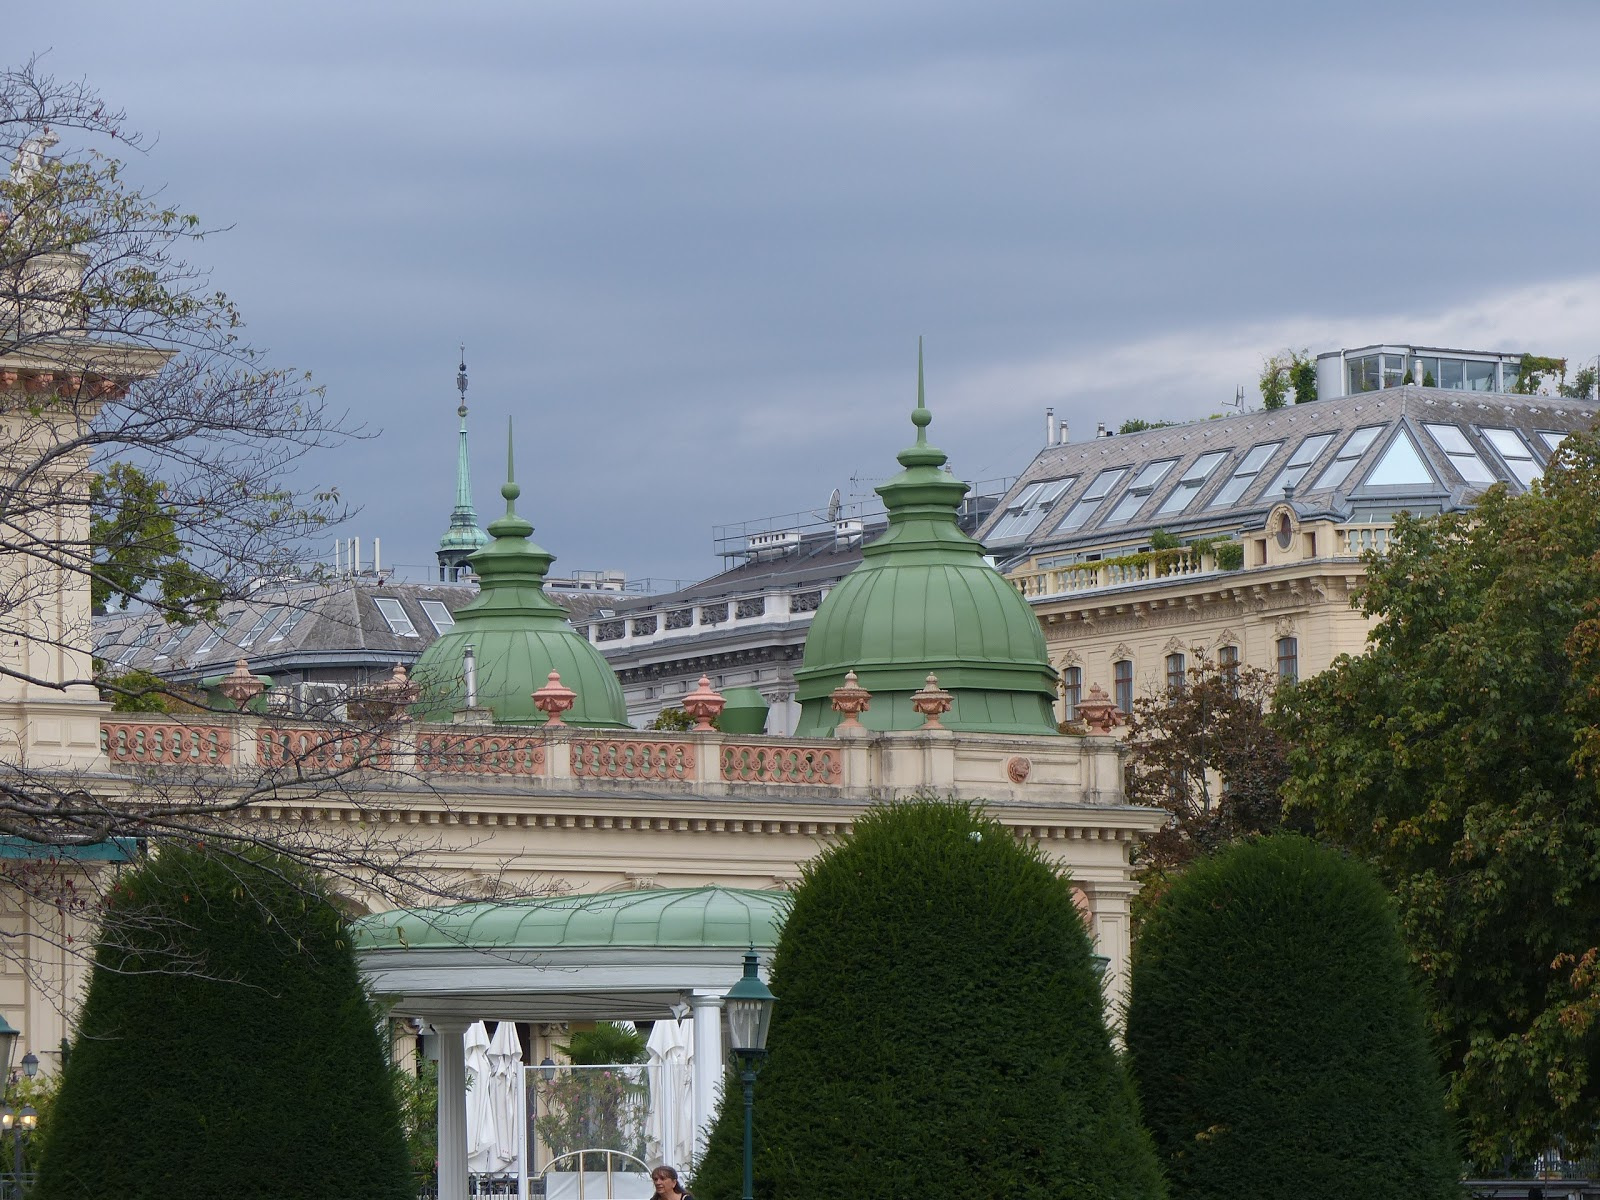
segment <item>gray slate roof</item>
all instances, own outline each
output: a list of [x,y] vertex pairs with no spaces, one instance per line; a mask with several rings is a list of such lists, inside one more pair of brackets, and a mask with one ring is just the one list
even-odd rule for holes
[[1283,408],[1044,448],[1021,476],[978,535],[993,554],[1012,562],[1043,551],[1089,553],[1100,547],[1131,547],[1144,543],[1156,526],[1185,538],[1259,526],[1274,505],[1288,499],[1302,518],[1358,519],[1361,512],[1436,511],[1464,506],[1497,480],[1524,491],[1526,479],[1541,473],[1561,434],[1591,426],[1597,414],[1594,402],[1407,386]]

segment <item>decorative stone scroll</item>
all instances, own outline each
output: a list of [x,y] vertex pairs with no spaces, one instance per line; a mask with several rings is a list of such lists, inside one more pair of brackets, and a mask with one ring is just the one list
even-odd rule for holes
[[832,747],[737,744],[725,744],[721,750],[721,776],[725,781],[739,782],[837,786],[842,782],[842,765],[840,751]]
[[205,766],[233,766],[234,762],[230,729],[221,726],[120,720],[101,722],[101,742],[110,762],[122,764]]
[[683,742],[580,738],[571,743],[571,770],[574,777],[669,782],[695,779],[694,745]]

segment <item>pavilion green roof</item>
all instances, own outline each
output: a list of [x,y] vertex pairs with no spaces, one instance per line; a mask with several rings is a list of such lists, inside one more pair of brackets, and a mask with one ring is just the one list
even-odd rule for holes
[[659,889],[396,909],[361,918],[351,927],[359,951],[390,949],[458,949],[547,950],[584,948],[725,947],[734,949],[775,946],[792,898],[788,892],[706,886],[687,889]]

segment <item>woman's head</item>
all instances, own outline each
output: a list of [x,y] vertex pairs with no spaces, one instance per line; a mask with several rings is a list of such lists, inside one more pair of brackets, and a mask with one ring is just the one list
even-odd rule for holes
[[667,1195],[682,1194],[682,1189],[675,1168],[662,1164],[651,1171],[651,1180],[655,1185],[657,1195]]

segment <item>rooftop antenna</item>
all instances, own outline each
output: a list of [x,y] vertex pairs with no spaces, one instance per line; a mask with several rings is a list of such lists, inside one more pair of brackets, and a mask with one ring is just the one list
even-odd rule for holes
[[836,488],[832,490],[827,509],[827,520],[834,523],[839,519],[842,499],[840,489]]

